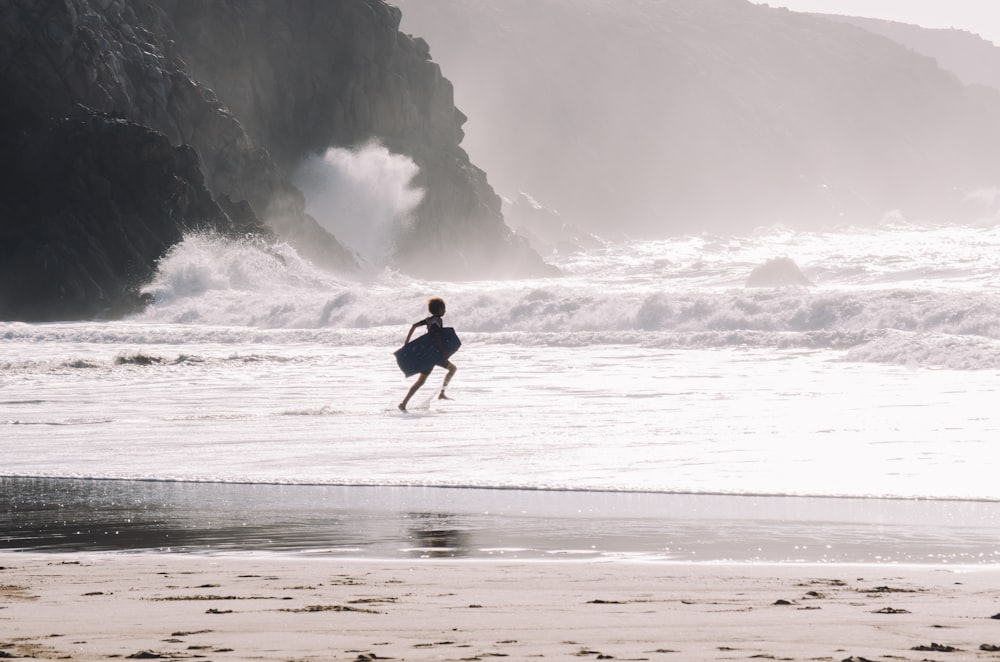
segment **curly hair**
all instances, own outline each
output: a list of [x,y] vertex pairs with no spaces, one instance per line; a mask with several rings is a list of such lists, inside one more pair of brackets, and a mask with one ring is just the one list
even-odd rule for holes
[[436,315],[445,308],[445,303],[443,299],[439,297],[433,297],[428,300],[428,310],[432,315]]

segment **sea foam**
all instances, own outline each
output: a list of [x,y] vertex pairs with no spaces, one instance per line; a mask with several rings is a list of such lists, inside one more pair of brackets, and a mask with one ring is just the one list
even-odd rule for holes
[[[754,237],[688,237],[665,241],[622,244],[562,259],[563,277],[536,280],[441,283],[420,281],[386,269],[368,278],[329,273],[304,260],[290,246],[253,240],[235,241],[204,234],[191,234],[162,259],[157,276],[144,290],[154,298],[150,308],[124,322],[68,325],[0,324],[0,340],[31,342],[157,344],[182,345],[186,342],[285,344],[291,342],[343,346],[375,343],[398,344],[408,325],[424,316],[428,296],[443,295],[449,303],[448,323],[474,343],[562,347],[630,345],[661,349],[745,347],[831,350],[851,361],[968,369],[995,369],[1000,363],[1000,284],[990,261],[980,251],[1000,249],[1000,237],[995,231],[970,228],[945,230],[905,228],[807,234],[774,231]],[[743,288],[741,284],[755,263],[775,253],[794,253],[816,287]],[[60,356],[59,366],[93,362],[88,356]]]

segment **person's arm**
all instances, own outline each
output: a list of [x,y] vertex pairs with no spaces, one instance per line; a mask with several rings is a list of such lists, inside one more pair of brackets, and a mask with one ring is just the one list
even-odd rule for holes
[[413,324],[409,330],[409,331],[404,342],[404,346],[409,343],[413,333],[421,324],[420,322]]

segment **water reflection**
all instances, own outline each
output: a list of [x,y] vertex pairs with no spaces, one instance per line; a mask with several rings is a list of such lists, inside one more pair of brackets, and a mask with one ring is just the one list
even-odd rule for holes
[[414,546],[409,550],[411,555],[423,558],[453,558],[470,556],[472,550],[471,537],[467,531],[455,527],[457,518],[453,515],[438,513],[411,513],[406,516],[413,522],[409,529],[411,537],[414,541]]
[[1000,507],[999,503],[624,493],[488,490],[408,487],[362,487],[186,483],[0,477],[0,550],[71,551],[160,551],[202,553],[259,552],[369,558],[638,558],[650,560],[760,562],[1000,563]]

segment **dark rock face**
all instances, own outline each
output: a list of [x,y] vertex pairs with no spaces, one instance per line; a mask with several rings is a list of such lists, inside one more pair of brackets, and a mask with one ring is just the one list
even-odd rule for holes
[[137,288],[152,275],[156,260],[188,230],[214,231],[232,236],[264,231],[249,209],[230,204],[231,215],[222,210],[205,187],[196,153],[189,147],[173,147],[164,136],[127,120],[80,109],[75,116],[36,130],[8,134],[1,143],[0,160],[4,174],[0,182],[0,309],[7,318],[45,321],[57,319],[119,315],[133,311],[144,303]]
[[[33,177],[76,188],[54,195],[22,188],[6,175],[0,207],[18,212],[5,219],[0,268],[10,282],[24,283],[44,275],[46,281],[28,289],[5,285],[5,293],[20,292],[18,302],[0,298],[0,319],[43,319],[119,313],[135,306],[134,283],[152,273],[157,259],[190,228],[267,232],[265,225],[317,264],[340,270],[357,268],[354,255],[306,213],[304,195],[290,183],[289,171],[305,155],[377,138],[394,151],[411,156],[422,169],[418,184],[427,191],[410,235],[399,239],[398,263],[416,272],[439,277],[540,273],[547,268],[536,254],[515,239],[502,221],[499,199],[459,146],[464,118],[454,107],[451,85],[429,58],[427,44],[399,34],[399,11],[378,0],[223,0],[208,2],[189,0],[0,0],[0,140],[14,152],[4,156],[8,168],[31,162]],[[129,169],[157,168],[162,177],[128,178]],[[105,221],[87,208],[121,211]],[[107,185],[86,186],[85,169]],[[157,134],[163,139],[153,155],[148,150]],[[77,149],[101,151],[104,155],[72,153]],[[165,188],[158,194],[150,187],[157,181]],[[176,181],[184,183],[186,193],[178,195]],[[191,148],[173,154],[170,145]],[[94,110],[80,115],[78,104]],[[73,176],[58,168],[77,168]],[[130,155],[126,142],[137,140]]]
[[426,192],[416,212],[412,231],[398,239],[398,264],[413,274],[442,278],[494,277],[548,272],[540,257],[510,233],[503,222],[500,200],[488,183],[484,172],[472,165],[462,147],[464,115],[455,108],[453,87],[430,58],[427,43],[399,33],[400,10],[378,1],[224,0],[208,3],[197,0],[166,0],[160,4],[172,26],[178,52],[198,79],[209,86],[286,172],[305,157],[332,145],[357,146],[374,136],[393,152],[411,157],[421,170],[413,184]]
[[[207,217],[228,212],[240,217],[242,230],[269,233],[260,220],[281,214],[309,254],[330,267],[349,268],[355,263],[347,251],[305,214],[301,193],[288,183],[265,151],[250,139],[235,116],[186,71],[182,62],[162,48],[162,37],[144,26],[156,14],[153,3],[106,0],[58,0],[42,3],[25,0],[0,0],[0,130],[5,144],[20,152],[5,155],[9,163],[30,162],[41,182],[51,175],[53,191],[29,193],[8,181],[0,205],[20,212],[4,221],[5,235],[13,241],[4,245],[1,268],[10,283],[31,281],[44,275],[45,281],[29,288],[4,287],[14,299],[0,299],[0,319],[61,319],[128,312],[139,303],[134,288],[152,274],[157,260],[190,228],[225,230],[232,223]],[[137,165],[127,143],[135,139],[134,150],[144,150],[158,134],[163,172],[171,170],[166,150],[172,145],[190,145],[176,176],[203,191],[197,212],[171,193],[172,176],[163,175],[161,195],[150,189],[132,190],[129,186],[150,185],[156,177],[139,182],[127,177],[129,168]],[[72,163],[77,170],[95,169],[94,177],[114,184],[65,192],[53,187],[69,183],[58,169],[60,163]],[[78,114],[78,104],[128,120],[133,125],[96,120],[75,122],[71,131],[61,119]],[[132,252],[122,250],[117,231],[129,237],[155,237]],[[94,154],[73,154],[76,149],[106,150],[120,159],[116,164],[106,153],[98,162]],[[108,218],[87,209],[124,210]],[[62,143],[53,137],[68,134],[72,139]],[[59,267],[53,267],[52,255],[58,256]],[[158,196],[165,208],[153,205]],[[209,202],[216,208],[208,215]]]

